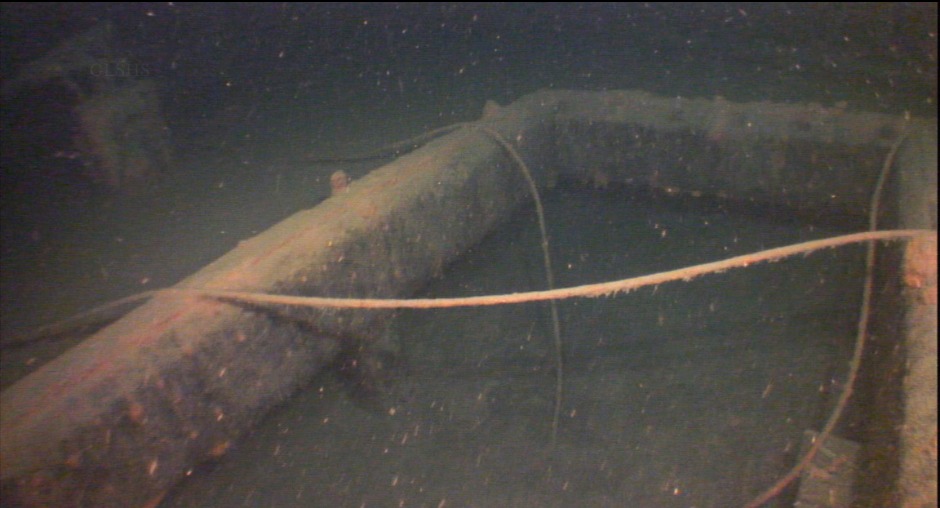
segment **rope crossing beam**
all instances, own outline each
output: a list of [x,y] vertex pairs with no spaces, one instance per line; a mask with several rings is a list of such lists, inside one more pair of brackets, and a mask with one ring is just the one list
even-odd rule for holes
[[722,260],[636,277],[600,283],[548,290],[479,296],[423,299],[344,298],[295,296],[195,288],[176,287],[158,290],[152,293],[180,293],[245,303],[344,309],[423,309],[503,305],[576,298],[593,298],[618,295],[641,288],[679,280],[688,281],[710,273],[721,273],[731,269],[747,267],[759,263],[776,261],[801,254],[806,255],[819,250],[870,241],[908,240],[923,235],[937,236],[937,231],[915,230],[890,230],[856,233],[799,243],[729,258]]

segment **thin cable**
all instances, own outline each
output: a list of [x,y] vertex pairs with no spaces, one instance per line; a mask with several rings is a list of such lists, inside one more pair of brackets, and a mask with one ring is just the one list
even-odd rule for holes
[[[541,238],[541,244],[545,274],[548,290],[554,290],[554,279],[546,224],[544,216],[544,211],[537,185],[528,167],[511,144],[504,137],[494,130],[486,126],[480,125],[474,125],[473,127],[487,134],[507,151],[523,174],[528,184],[535,203]],[[564,375],[563,354],[563,342],[561,336],[559,315],[556,300],[549,300],[553,331],[556,374],[555,399],[551,430],[551,448],[554,448],[557,442],[557,437],[563,398]]]
[[[857,335],[849,369],[844,386],[837,403],[821,431],[817,434],[810,448],[799,462],[784,476],[773,485],[748,503],[745,508],[756,508],[779,495],[789,484],[793,482],[812,461],[832,432],[841,417],[854,390],[854,386],[860,367],[867,338],[873,285],[876,251],[874,242],[868,242],[866,247],[865,276],[863,286],[862,300],[857,327]],[[884,162],[870,200],[869,219],[869,232],[877,231],[877,223],[883,190],[898,150],[907,136],[907,132],[903,132],[892,146]]]

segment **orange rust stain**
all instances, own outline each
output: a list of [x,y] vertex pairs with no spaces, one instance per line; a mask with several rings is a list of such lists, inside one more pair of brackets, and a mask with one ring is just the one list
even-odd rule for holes
[[937,248],[936,237],[929,237],[925,236],[912,238],[908,243],[905,250],[905,258],[903,276],[904,284],[911,290],[917,292],[914,296],[918,301],[924,304],[933,305],[937,303]]
[[226,440],[215,445],[209,452],[209,456],[213,458],[218,458],[225,454],[231,445],[230,441]]
[[76,452],[67,456],[63,464],[68,468],[73,470],[78,469],[81,465],[81,452]]
[[136,401],[132,401],[129,406],[127,413],[129,420],[136,425],[140,425],[144,423],[145,419],[145,413],[143,405]]

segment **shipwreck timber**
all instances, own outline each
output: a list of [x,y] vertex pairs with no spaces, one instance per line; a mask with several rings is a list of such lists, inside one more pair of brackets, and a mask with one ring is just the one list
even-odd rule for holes
[[[4,391],[0,397],[0,473],[5,495],[25,505],[141,506],[159,497],[197,463],[221,455],[265,413],[331,362],[346,341],[376,341],[389,315],[375,311],[301,310],[274,308],[162,293]],[[885,226],[936,230],[936,123],[811,104],[734,103],[724,100],[662,98],[636,91],[603,92],[542,91],[502,108],[490,107],[478,124],[510,141],[541,187],[561,178],[576,178],[600,188],[617,182],[660,192],[764,203],[806,213],[864,216],[886,152],[903,135]],[[531,198],[526,181],[503,147],[481,128],[457,128],[360,179],[313,209],[301,211],[253,238],[180,283],[178,287],[279,294],[386,298],[407,296]],[[933,495],[936,499],[936,277],[919,266],[916,288],[903,276],[878,304],[907,317],[901,327],[908,350],[918,355],[906,379],[900,366],[884,366],[890,382],[905,383],[907,407],[901,439],[899,491],[907,497],[930,495],[931,467],[924,468],[924,448],[933,438]],[[898,274],[903,248],[882,259],[882,273]],[[932,413],[924,394],[932,394]]]

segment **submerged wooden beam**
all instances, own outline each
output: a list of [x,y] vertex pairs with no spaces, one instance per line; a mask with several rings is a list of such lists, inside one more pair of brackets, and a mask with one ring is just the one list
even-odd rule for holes
[[[24,505],[140,506],[161,495],[197,463],[224,454],[231,444],[269,410],[327,365],[346,341],[361,341],[366,345],[380,334],[387,315],[377,313],[261,308],[212,300],[161,294],[0,393],[0,470],[5,500]],[[367,175],[314,208],[300,212],[247,241],[177,286],[288,294],[375,297],[406,296],[499,224],[530,196],[524,179],[503,148],[478,129],[460,129]],[[540,101],[524,100],[504,109],[491,109],[482,123],[513,140],[532,171],[543,181],[551,143],[551,106]]]

